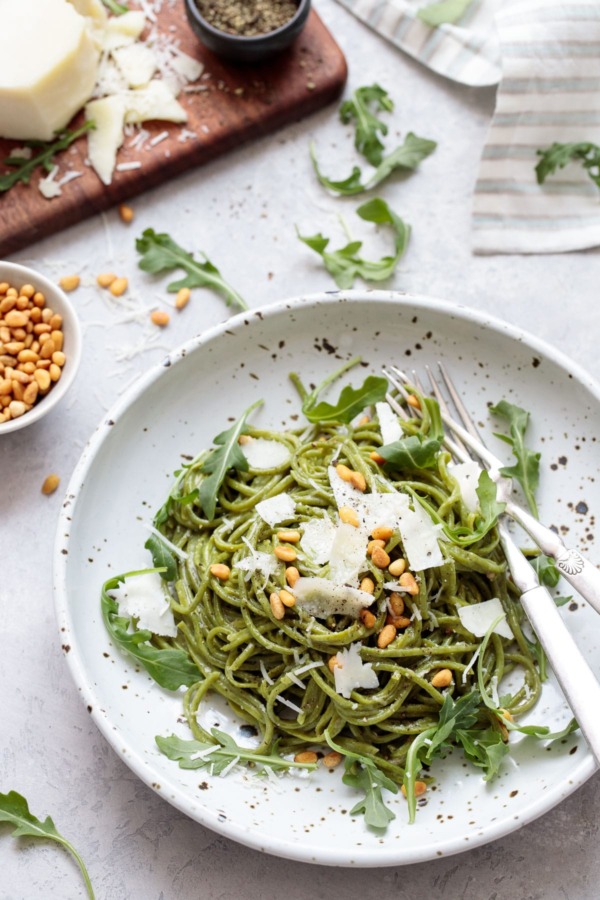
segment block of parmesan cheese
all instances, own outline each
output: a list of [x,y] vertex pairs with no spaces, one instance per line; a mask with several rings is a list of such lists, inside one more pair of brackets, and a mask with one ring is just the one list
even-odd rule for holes
[[30,139],[51,140],[56,132],[66,127],[74,115],[88,100],[94,90],[99,53],[88,31],[86,19],[66,0],[0,0],[0,102],[0,137],[22,140]]

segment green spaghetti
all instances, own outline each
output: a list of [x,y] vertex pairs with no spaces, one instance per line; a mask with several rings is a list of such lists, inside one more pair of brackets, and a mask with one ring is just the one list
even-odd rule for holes
[[[176,665],[180,683],[188,687],[182,704],[196,746],[211,747],[217,738],[199,724],[199,710],[212,691],[220,695],[239,718],[254,727],[259,737],[258,755],[297,756],[306,751],[345,757],[345,780],[352,785],[365,766],[377,771],[385,787],[406,786],[414,815],[415,776],[436,751],[455,743],[491,778],[498,769],[514,719],[534,706],[542,689],[534,648],[523,632],[518,594],[508,575],[495,524],[500,507],[486,502],[484,476],[480,480],[478,510],[468,509],[441,443],[435,404],[420,397],[421,415],[401,424],[402,438],[385,448],[378,415],[358,417],[358,424],[324,421],[287,431],[271,431],[248,426],[245,416],[179,472],[170,496],[155,518],[155,531],[149,545],[164,577],[162,585],[176,624],[176,636],[163,638],[142,629],[132,636],[109,594],[118,579],[104,587],[105,620],[125,648],[134,653],[160,683],[155,667]],[[419,570],[411,568],[402,529],[381,523],[367,527],[355,521],[369,496],[402,498],[409,515],[419,509],[438,526],[442,563]],[[363,528],[364,549],[358,556],[353,598],[367,598],[360,609],[345,607],[345,586],[339,586],[337,604],[323,594],[323,584],[335,585],[335,566],[324,548],[308,541],[316,522],[324,534]],[[497,598],[513,636],[505,639],[490,628],[484,638],[474,636],[463,623],[460,610]],[[352,655],[363,686],[351,683],[340,690],[340,671]],[[519,669],[519,685],[510,696],[498,697],[498,687],[507,674]],[[243,452],[255,447],[277,452],[260,466]],[[266,500],[278,507],[270,522],[257,511]],[[309,586],[301,601],[300,585]]]

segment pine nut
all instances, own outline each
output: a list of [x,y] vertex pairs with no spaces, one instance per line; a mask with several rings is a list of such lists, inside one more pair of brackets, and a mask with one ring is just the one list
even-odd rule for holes
[[405,607],[404,599],[402,597],[398,592],[392,592],[389,597],[389,605],[392,611],[393,615],[400,616],[404,613]]
[[359,526],[359,520],[356,511],[349,507],[344,506],[339,509],[339,513],[340,519],[343,523],[351,525],[358,528]]
[[336,655],[332,656],[328,659],[328,666],[329,670],[333,673],[335,669],[339,666],[339,662],[338,658],[336,653]]
[[180,288],[176,295],[175,301],[175,305],[176,309],[181,310],[186,306],[189,301],[191,296],[191,292],[189,288],[185,287]]
[[300,532],[295,530],[289,530],[287,531],[283,531],[277,532],[277,536],[278,540],[285,542],[292,543],[297,543],[300,539]]
[[318,759],[317,753],[313,751],[302,751],[297,753],[294,757],[294,761],[300,763],[313,764],[317,763]]
[[372,552],[371,557],[373,564],[379,568],[384,569],[388,567],[390,562],[390,558],[386,551],[382,547],[376,546]]
[[368,415],[366,414],[361,417],[357,424],[359,427],[362,426],[369,424],[372,418]]
[[386,625],[388,624],[393,625],[396,629],[398,631],[410,626],[411,622],[411,619],[405,616],[397,616],[388,613],[386,617]]
[[361,580],[360,585],[360,590],[370,594],[374,594],[375,585],[374,581],[368,576]]
[[284,589],[279,591],[279,596],[281,601],[285,606],[289,608],[293,607],[296,603],[296,599],[293,594]]
[[225,581],[229,579],[231,570],[226,564],[217,563],[210,565],[209,570],[212,575],[221,581]]
[[336,751],[331,751],[324,755],[321,761],[324,766],[329,769],[332,769],[338,766],[341,762],[343,758],[342,754]]
[[388,568],[388,572],[395,577],[402,575],[406,569],[406,559],[400,558],[393,561]]
[[450,669],[445,668],[438,671],[431,680],[431,685],[436,688],[444,688],[449,686],[453,681],[453,675]]
[[128,282],[127,278],[120,277],[113,280],[109,287],[109,291],[113,296],[118,297],[122,296],[126,291],[128,287]]
[[51,359],[53,363],[61,368],[64,367],[66,360],[66,355],[61,351],[55,351],[52,355]]
[[16,299],[13,297],[4,297],[0,303],[0,314],[3,315],[13,309],[16,303]]
[[51,363],[48,370],[50,377],[51,382],[56,382],[60,379],[61,375],[61,369],[57,364]]
[[39,391],[39,387],[36,381],[31,382],[23,392],[23,400],[26,404],[31,405],[35,403]]
[[352,475],[352,470],[347,466],[343,464],[339,463],[336,466],[336,472],[343,481],[350,482]]
[[370,459],[379,465],[383,465],[386,461],[385,458],[375,451],[372,451],[369,455]]
[[56,349],[52,340],[49,336],[44,342],[41,348],[40,353],[40,357],[43,359],[47,359],[51,358],[54,353]]
[[286,568],[285,575],[286,580],[289,586],[293,588],[295,584],[300,577],[300,573],[298,569],[294,566],[290,566]]
[[29,317],[23,312],[16,309],[13,309],[5,314],[4,319],[6,325],[11,329],[24,327],[27,323]]
[[[421,781],[415,781],[414,786],[414,796],[418,797],[422,795],[426,792],[427,786],[425,782]],[[405,798],[407,796],[407,792],[404,783],[401,787],[401,791]]]
[[285,613],[285,609],[284,605],[281,600],[280,596],[276,592],[272,592],[270,596],[269,601],[272,613],[276,620],[280,620],[284,618]]
[[413,394],[409,394],[406,399],[407,405],[408,405],[415,409],[421,409],[421,404],[419,398]]
[[393,533],[393,528],[386,526],[376,526],[372,531],[371,537],[374,539],[379,540],[386,542],[392,537]]
[[129,224],[133,221],[134,217],[134,212],[132,208],[122,203],[119,207],[119,215],[121,219],[125,224]]
[[114,273],[102,273],[98,275],[96,280],[98,285],[103,288],[107,288],[111,286],[117,277]]
[[156,310],[151,313],[151,321],[156,325],[160,327],[166,327],[169,323],[170,319],[169,315],[166,311],[160,310]]
[[44,393],[49,389],[51,382],[50,376],[47,370],[38,368],[34,374],[34,378],[38,385],[40,390],[40,392]]
[[385,542],[379,539],[375,539],[368,542],[367,547],[367,555],[371,556],[373,552],[376,548],[385,549]]
[[399,583],[405,590],[405,591],[411,595],[417,595],[419,592],[419,587],[415,579],[413,574],[410,572],[404,572],[399,579]]
[[51,474],[46,477],[43,483],[41,488],[41,492],[46,495],[50,495],[56,491],[60,483],[60,477],[56,474]]
[[3,282],[1,283],[0,284],[0,294],[5,294],[8,290],[10,286],[8,282]]
[[23,415],[26,411],[26,407],[25,403],[19,400],[14,400],[9,403],[8,408],[10,412],[12,418],[17,418]]
[[50,326],[51,330],[59,330],[62,326],[63,322],[61,314],[54,313],[48,318],[48,323]]
[[77,289],[80,285],[81,278],[77,275],[68,275],[60,278],[59,282],[59,286],[66,292],[71,292]]
[[376,618],[370,610],[362,608],[359,613],[359,617],[361,621],[366,628],[373,628],[376,623]]
[[57,351],[62,351],[64,339],[64,333],[60,330],[55,330],[51,332],[51,338],[54,344]]
[[35,288],[30,284],[26,284],[21,287],[20,292],[21,295],[26,297],[30,300],[35,294]]
[[393,624],[386,624],[379,634],[377,640],[377,646],[381,649],[385,649],[396,638],[397,631]]
[[363,474],[359,472],[353,471],[351,475],[350,483],[357,489],[363,493],[366,489],[366,480]]
[[297,556],[296,551],[291,547],[286,546],[282,545],[279,545],[274,548],[274,553],[277,558],[282,561],[287,562],[292,562],[296,560]]

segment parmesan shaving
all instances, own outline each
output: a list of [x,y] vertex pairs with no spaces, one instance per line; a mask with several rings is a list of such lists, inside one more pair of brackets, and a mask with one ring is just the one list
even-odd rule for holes
[[379,421],[381,435],[384,445],[390,444],[401,439],[403,433],[397,417],[388,402],[383,401],[375,404],[376,411]]
[[171,608],[163,588],[163,582],[158,573],[151,572],[126,578],[117,588],[111,590],[111,594],[119,605],[120,615],[138,618],[138,628],[148,630],[155,634],[164,636],[173,637],[177,635],[177,628]]
[[371,663],[363,663],[360,654],[360,642],[356,642],[336,653],[336,664],[333,670],[336,692],[342,695],[346,699],[350,698],[352,690],[358,688],[371,689],[379,687],[378,677]]
[[336,533],[336,527],[329,517],[326,515],[320,518],[314,518],[310,520],[303,525],[303,532],[301,542],[302,550],[316,563],[321,565],[329,561],[332,548]]
[[329,557],[330,580],[336,584],[346,584],[357,585],[360,573],[365,567],[368,536],[367,528],[357,527],[347,523],[341,523],[337,526]]
[[467,605],[458,608],[458,615],[462,625],[472,634],[478,637],[484,637],[496,620],[500,618],[492,632],[511,640],[514,636],[512,630],[506,619],[506,615],[499,598],[493,598],[476,604]]
[[266,470],[278,468],[289,462],[290,457],[290,453],[287,447],[281,441],[258,438],[245,443],[241,448],[251,468],[259,470]]
[[375,596],[359,589],[333,583],[323,578],[301,576],[295,583],[293,590],[298,606],[303,610],[316,618],[326,618],[330,615],[348,615],[356,618],[362,609],[371,606]]
[[470,512],[475,512],[479,507],[479,499],[477,494],[477,490],[482,469],[480,465],[474,460],[469,460],[464,462],[456,464],[452,463],[448,463],[448,471],[458,484],[463,501],[465,505]]
[[294,517],[296,506],[294,501],[289,493],[285,492],[262,501],[256,504],[255,509],[258,514],[266,523],[272,527],[286,520]]

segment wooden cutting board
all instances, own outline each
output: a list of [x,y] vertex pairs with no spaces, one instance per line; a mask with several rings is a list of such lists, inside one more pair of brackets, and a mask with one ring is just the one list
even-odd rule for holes
[[[68,169],[85,173],[63,186],[61,196],[47,201],[36,188],[41,175],[36,172],[29,185],[20,183],[0,197],[0,258],[12,253],[208,161],[242,144],[320,109],[338,96],[346,80],[347,66],[342,52],[314,10],[310,14],[305,28],[294,44],[279,56],[258,65],[236,65],[218,58],[200,44],[189,28],[182,3],[167,6],[159,15],[159,29],[180,39],[180,49],[204,63],[205,77],[199,82],[205,89],[199,92],[181,94],[179,98],[190,118],[184,127],[197,136],[181,142],[181,126],[162,122],[146,122],[143,126],[151,135],[141,150],[124,145],[118,153],[117,164],[141,161],[141,168],[127,171],[115,171],[111,186],[105,186],[85,162],[87,141],[84,136],[55,160],[60,164],[59,179]],[[0,160],[5,159],[19,142],[0,140]],[[166,131],[169,136],[151,148],[151,138]],[[71,127],[81,123],[81,116]]]

